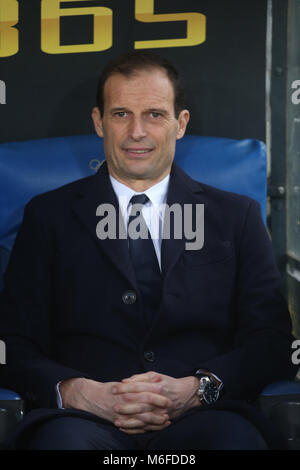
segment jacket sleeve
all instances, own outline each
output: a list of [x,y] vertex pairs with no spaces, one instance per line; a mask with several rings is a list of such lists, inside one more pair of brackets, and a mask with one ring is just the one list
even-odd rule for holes
[[57,407],[56,385],[59,381],[74,377],[86,377],[85,373],[72,369],[54,361],[52,347],[51,300],[52,267],[54,250],[54,239],[47,224],[47,216],[34,198],[25,208],[23,220],[14,245],[4,279],[4,288],[0,295],[0,337],[6,344],[6,364],[1,367],[0,386],[15,390],[25,399],[27,408],[46,407]]
[[223,380],[225,392],[224,397],[229,398],[251,400],[256,398],[266,384],[281,380],[292,379],[298,370],[291,362],[292,351],[291,347],[293,339],[291,332],[291,324],[290,315],[284,298],[281,293],[281,279],[274,258],[270,239],[261,217],[259,205],[256,201],[252,201],[249,206],[238,249],[237,260],[236,301],[235,305],[237,321],[235,340],[233,349],[225,354],[214,358],[200,365],[199,368],[210,370]]

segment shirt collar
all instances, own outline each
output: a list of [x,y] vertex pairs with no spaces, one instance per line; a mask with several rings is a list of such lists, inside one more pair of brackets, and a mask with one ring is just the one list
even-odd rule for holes
[[119,201],[119,205],[123,207],[127,207],[132,196],[136,194],[146,194],[153,205],[160,205],[165,203],[167,198],[167,194],[170,175],[167,175],[164,179],[152,186],[144,192],[140,193],[135,192],[135,191],[117,180],[113,176],[109,175],[111,183]]

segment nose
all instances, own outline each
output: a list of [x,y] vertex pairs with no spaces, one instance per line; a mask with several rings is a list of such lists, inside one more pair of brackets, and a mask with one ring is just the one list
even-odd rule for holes
[[131,138],[137,141],[141,140],[143,138],[147,135],[145,124],[142,118],[136,116],[132,116],[132,120],[131,118],[129,133]]

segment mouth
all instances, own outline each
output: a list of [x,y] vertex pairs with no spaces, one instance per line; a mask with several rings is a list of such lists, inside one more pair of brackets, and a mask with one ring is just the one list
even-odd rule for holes
[[123,148],[123,150],[126,154],[127,156],[135,158],[140,158],[149,156],[149,154],[155,149],[151,148]]

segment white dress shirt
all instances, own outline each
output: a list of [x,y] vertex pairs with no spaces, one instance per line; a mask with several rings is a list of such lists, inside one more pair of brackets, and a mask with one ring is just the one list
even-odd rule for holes
[[163,225],[164,209],[166,202],[169,180],[170,175],[168,175],[158,183],[143,192],[137,193],[132,189],[120,182],[110,175],[110,179],[114,190],[118,199],[119,205],[126,228],[127,227],[129,215],[131,210],[131,204],[129,204],[131,197],[138,194],[146,194],[149,200],[144,206],[142,210],[142,214],[144,218],[150,233],[154,246],[160,268],[161,270],[161,246],[163,230]]

